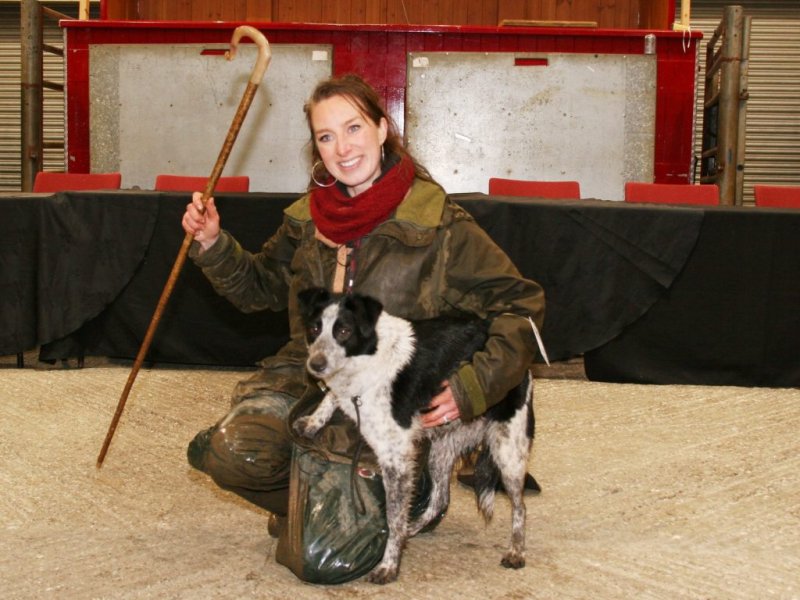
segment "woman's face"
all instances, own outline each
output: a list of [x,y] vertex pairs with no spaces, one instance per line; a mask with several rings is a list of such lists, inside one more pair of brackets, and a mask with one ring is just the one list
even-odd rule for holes
[[311,120],[316,147],[328,172],[346,186],[351,196],[355,196],[369,188],[381,172],[381,147],[387,137],[387,122],[383,118],[378,125],[361,113],[353,103],[343,96],[332,96],[316,104],[311,111]]

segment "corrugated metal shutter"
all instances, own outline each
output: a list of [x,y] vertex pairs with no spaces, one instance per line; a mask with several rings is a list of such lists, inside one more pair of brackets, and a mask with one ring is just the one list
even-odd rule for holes
[[21,189],[20,182],[21,159],[20,154],[21,135],[20,130],[20,70],[19,5],[0,4],[0,190],[13,191]]
[[[0,191],[19,191],[21,186],[21,86],[20,23],[20,3],[0,3]],[[44,89],[44,111],[43,116],[44,138],[46,142],[64,142],[64,101],[62,92]],[[49,53],[44,53],[44,79],[62,84],[64,79],[62,58]],[[43,37],[45,43],[57,47],[63,47],[63,33],[55,20],[47,18],[44,22]],[[46,149],[44,155],[44,170],[65,170],[65,163],[63,149]],[[69,16],[76,15],[78,2],[72,3],[42,3]]]
[[[705,44],[722,18],[724,7],[733,4],[742,6],[746,15],[752,17],[749,69],[749,99],[747,105],[745,168],[744,175],[744,204],[753,204],[752,186],[756,183],[767,183],[781,185],[800,185],[800,11],[797,0],[787,0],[775,2],[725,2],[717,0],[696,0],[692,4],[691,24],[693,29],[702,31],[704,35],[701,57],[698,97],[698,115],[702,115],[703,81],[702,74],[705,68]],[[700,116],[696,125],[696,156],[700,154],[702,121]]]

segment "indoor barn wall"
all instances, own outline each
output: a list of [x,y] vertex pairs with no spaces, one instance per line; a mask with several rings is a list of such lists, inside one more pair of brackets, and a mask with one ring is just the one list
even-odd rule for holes
[[610,1],[588,0],[325,0],[219,0],[108,0],[104,2],[106,18],[128,20],[212,20],[350,24],[497,25],[503,20],[595,21],[602,28],[641,28],[668,29],[672,22],[675,0],[620,0]]
[[[405,134],[406,102],[409,83],[407,65],[408,56],[417,53],[511,53],[522,58],[557,53],[629,55],[643,55],[645,32],[634,30],[594,30],[582,28],[533,28],[366,25],[314,25],[259,22],[258,26],[272,45],[291,44],[322,44],[331,46],[334,74],[353,72],[361,74],[376,87],[393,119]],[[135,22],[66,22],[68,50],[68,155],[72,170],[86,172],[93,168],[93,154],[89,141],[92,90],[91,55],[102,45],[159,44],[228,44],[233,23]],[[662,182],[688,182],[692,153],[692,126],[696,48],[699,35],[682,36],[679,32],[656,32],[658,51],[655,56],[657,73],[653,170],[654,180]],[[277,189],[288,191],[284,185]]]

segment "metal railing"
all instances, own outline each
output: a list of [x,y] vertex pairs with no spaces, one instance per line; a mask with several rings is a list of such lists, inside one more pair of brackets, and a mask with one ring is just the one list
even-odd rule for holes
[[751,18],[745,17],[742,6],[726,6],[723,19],[707,43],[705,70],[705,83],[700,183],[716,183],[720,191],[720,204],[741,205],[743,197],[743,179],[745,152],[745,123],[746,117],[748,60]]
[[65,84],[44,79],[44,54],[49,53],[64,58],[64,48],[44,43],[43,24],[45,19],[60,20],[73,18],[43,6],[33,0],[22,0],[20,8],[21,68],[21,185],[22,191],[31,191],[36,174],[42,170],[44,162],[44,151],[52,149],[64,149],[63,137],[59,140],[44,140],[44,88],[63,93]]

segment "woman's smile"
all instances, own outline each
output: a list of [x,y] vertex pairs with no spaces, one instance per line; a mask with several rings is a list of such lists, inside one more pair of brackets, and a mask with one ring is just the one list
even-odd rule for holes
[[368,189],[381,173],[381,147],[386,138],[389,124],[383,119],[377,125],[362,113],[354,102],[343,96],[332,96],[316,104],[312,111],[311,118],[317,150],[328,172],[347,187],[350,195],[354,196]]
[[351,168],[357,165],[359,161],[358,157],[342,162],[339,163],[342,168],[347,169]]

